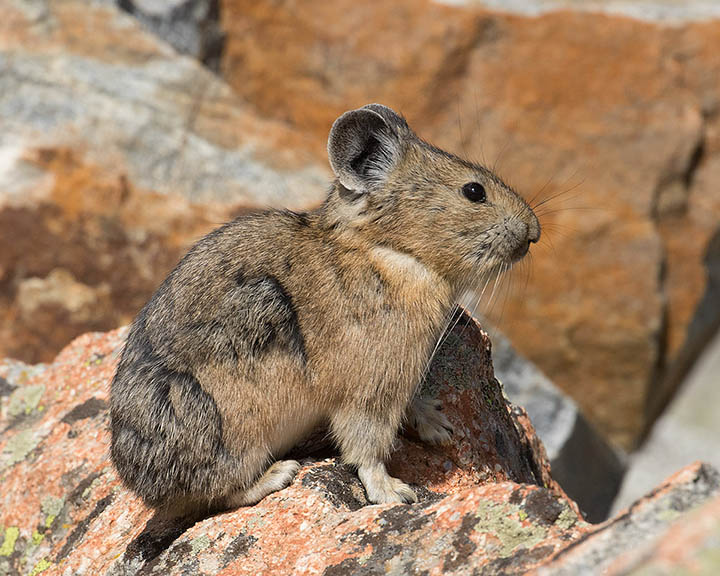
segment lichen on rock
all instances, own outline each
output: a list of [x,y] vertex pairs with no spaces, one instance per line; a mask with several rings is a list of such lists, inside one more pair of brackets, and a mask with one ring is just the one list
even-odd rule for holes
[[[34,367],[0,360],[0,375],[14,392],[2,397],[0,449],[6,458],[0,472],[0,526],[6,527],[0,537],[0,569],[11,574],[212,574],[377,574],[385,572],[463,574],[474,571],[486,574],[519,574],[572,561],[575,548],[583,550],[632,522],[625,521],[595,526],[588,524],[551,476],[547,458],[524,411],[509,404],[493,375],[489,340],[474,320],[464,316],[439,350],[429,372],[426,389],[439,397],[456,431],[450,446],[432,448],[403,435],[390,462],[391,472],[415,486],[420,501],[411,505],[369,505],[355,471],[337,461],[336,454],[327,447],[303,457],[300,473],[288,488],[268,496],[257,505],[213,516],[185,530],[169,531],[162,539],[149,536],[154,514],[120,483],[107,458],[109,444],[107,402],[109,386],[127,330],[83,335],[72,343],[50,364]],[[712,495],[717,486],[713,473],[702,468],[687,471],[655,495],[656,535],[668,523],[661,510],[674,510],[674,519]],[[41,385],[45,388],[41,400],[45,407],[16,422],[7,412],[12,396],[34,399]],[[618,532],[616,551],[604,551],[607,556],[624,553],[623,541],[642,542],[642,532]],[[628,514],[648,514],[648,506],[639,506]]]

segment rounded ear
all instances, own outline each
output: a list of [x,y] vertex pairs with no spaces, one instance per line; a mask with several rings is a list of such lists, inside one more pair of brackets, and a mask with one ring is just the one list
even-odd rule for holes
[[382,116],[388,125],[399,128],[410,129],[405,119],[390,108],[384,105],[376,103],[372,103],[362,107],[362,109],[366,109],[371,110]]
[[344,113],[334,123],[330,132],[327,149],[331,166],[340,183],[346,188],[357,193],[366,193],[375,186],[385,181],[389,173],[395,165],[400,154],[400,142],[396,130],[391,127],[381,115],[369,108],[362,108]]

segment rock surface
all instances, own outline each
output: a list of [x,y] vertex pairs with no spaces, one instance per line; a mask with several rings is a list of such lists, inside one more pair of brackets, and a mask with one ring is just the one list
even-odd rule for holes
[[615,563],[614,574],[626,574],[638,576],[667,576],[681,574],[691,574],[713,576],[720,573],[720,497],[716,495],[713,499],[693,510],[690,514],[683,516],[668,526],[655,540],[623,554]]
[[551,477],[546,455],[523,410],[507,403],[493,374],[489,340],[473,320],[460,321],[436,356],[423,392],[440,398],[455,429],[452,445],[433,449],[403,437],[391,460],[390,472],[417,486],[420,500],[417,504],[369,506],[358,478],[331,454],[308,456],[291,486],[264,499],[259,505],[209,517],[175,538],[148,540],[145,528],[153,514],[120,484],[108,460],[108,388],[126,330],[83,335],[66,348],[51,364],[30,366],[10,359],[0,362],[0,483],[0,573],[28,575],[229,574],[383,574],[389,572],[440,574],[521,574],[550,565],[575,566],[579,550],[588,550],[583,565],[606,565],[612,558],[660,533],[668,521],[705,499],[717,489],[717,473],[702,467],[690,468],[625,514],[598,527],[587,524]]
[[[411,506],[368,506],[359,479],[334,459],[309,459],[290,488],[266,498],[258,505],[213,517],[196,525],[164,550],[140,548],[151,562],[145,573],[213,574],[241,569],[245,574],[329,571],[364,566],[375,571],[385,565],[445,568],[449,574],[496,561],[518,569],[538,563],[584,526],[574,507],[551,478],[545,454],[521,408],[507,406],[492,371],[489,341],[473,320],[461,321],[436,357],[424,391],[442,399],[455,428],[454,443],[446,449],[431,449],[405,438],[391,460],[391,472],[421,488],[421,502]],[[125,330],[113,333],[84,335],[63,351],[52,365],[27,366],[11,360],[0,364],[3,389],[0,479],[2,486],[0,524],[5,527],[5,552],[0,559],[10,571],[29,574],[39,566],[52,565],[47,574],[95,574],[133,572],[142,565],[142,557],[122,556],[129,544],[140,535],[151,513],[120,484],[108,461],[107,399],[109,386]]]
[[720,4],[703,0],[443,0],[449,4],[457,4],[480,5],[489,8],[522,14],[535,15],[556,11],[573,10],[622,15],[638,19],[673,24],[692,21],[700,21],[720,18]]
[[[587,421],[575,403],[558,389],[539,369],[515,351],[509,341],[500,332],[492,334],[494,372],[512,403],[525,407],[537,434],[543,443],[550,461],[553,477],[576,503],[589,521],[596,523],[606,519],[614,503],[622,482],[625,469],[624,455],[615,450]],[[641,496],[678,467],[674,466],[650,485],[635,493],[633,500]]]
[[519,349],[578,403],[594,425],[624,447],[632,447],[664,405],[720,322],[718,304],[700,305],[710,287],[704,257],[720,223],[720,73],[720,21],[700,21],[668,26],[602,14],[568,10],[531,17],[492,12],[475,3],[402,0],[382,5],[352,2],[319,3],[306,0],[284,4],[263,1],[221,0],[221,20],[226,36],[222,73],[236,91],[266,117],[287,120],[312,135],[320,158],[328,127],[339,112],[378,100],[403,112],[420,134],[442,147],[497,166],[499,173],[535,203],[555,197],[539,208],[546,238],[532,258],[532,278],[527,287],[522,266],[507,302],[500,326]]
[[628,471],[617,499],[614,505],[616,509],[623,508],[654,486],[673,471],[694,461],[702,460],[720,469],[720,419],[717,414],[720,403],[720,334],[718,334],[693,369],[672,403],[657,422],[644,444],[630,458]]
[[219,24],[219,0],[116,0],[117,5],[140,20],[144,25],[166,41],[179,52],[192,56],[213,70],[218,68],[222,48],[223,36]]
[[[717,508],[717,496],[720,485],[720,475],[712,467],[697,463],[678,472],[661,485],[610,520],[598,526],[557,554],[549,564],[537,570],[537,576],[574,576],[580,574],[600,574],[611,576],[627,574],[630,567],[639,574],[657,574],[653,565],[659,566],[647,552],[655,547],[660,548],[675,535],[695,531],[694,523],[698,514],[684,514],[702,506],[700,516],[706,520]],[[675,543],[688,546],[683,550],[685,558],[700,558],[706,554],[707,545],[712,546],[714,534],[703,534],[705,539],[679,541]],[[699,572],[710,575],[716,572]]]
[[[303,152],[303,137],[277,122],[258,120],[217,77],[191,59],[178,55],[110,3],[102,4],[77,0],[4,1],[0,26],[0,276],[0,354],[33,362],[49,360],[74,337],[89,330],[107,330],[127,323],[195,239],[240,211],[271,205],[298,208],[318,203],[324,195],[328,172]],[[67,307],[79,289],[84,295],[81,315]],[[45,286],[54,296],[39,298],[40,291],[29,287]],[[58,281],[57,268],[63,276],[73,281]]]

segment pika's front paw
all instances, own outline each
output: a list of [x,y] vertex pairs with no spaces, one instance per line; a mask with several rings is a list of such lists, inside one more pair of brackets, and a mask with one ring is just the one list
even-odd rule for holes
[[369,501],[376,504],[393,503],[408,503],[417,502],[417,496],[410,486],[398,479],[388,475],[384,466],[376,466],[369,468],[360,467],[359,471],[359,476],[366,490]]
[[416,398],[412,403],[409,416],[410,425],[414,428],[421,440],[430,444],[445,444],[450,442],[453,434],[453,426],[445,415],[441,412],[442,404],[439,400],[432,399]]

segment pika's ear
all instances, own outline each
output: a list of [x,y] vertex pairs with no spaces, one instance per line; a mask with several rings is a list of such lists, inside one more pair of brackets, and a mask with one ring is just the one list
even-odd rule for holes
[[397,130],[402,131],[409,130],[409,127],[405,119],[390,108],[381,104],[376,103],[372,103],[361,108],[364,109],[371,110],[382,116],[386,123]]
[[331,166],[340,183],[346,188],[360,194],[365,193],[384,181],[399,159],[401,152],[401,144],[397,129],[387,122],[383,116],[369,107],[344,112],[333,124],[328,141],[328,154]]

